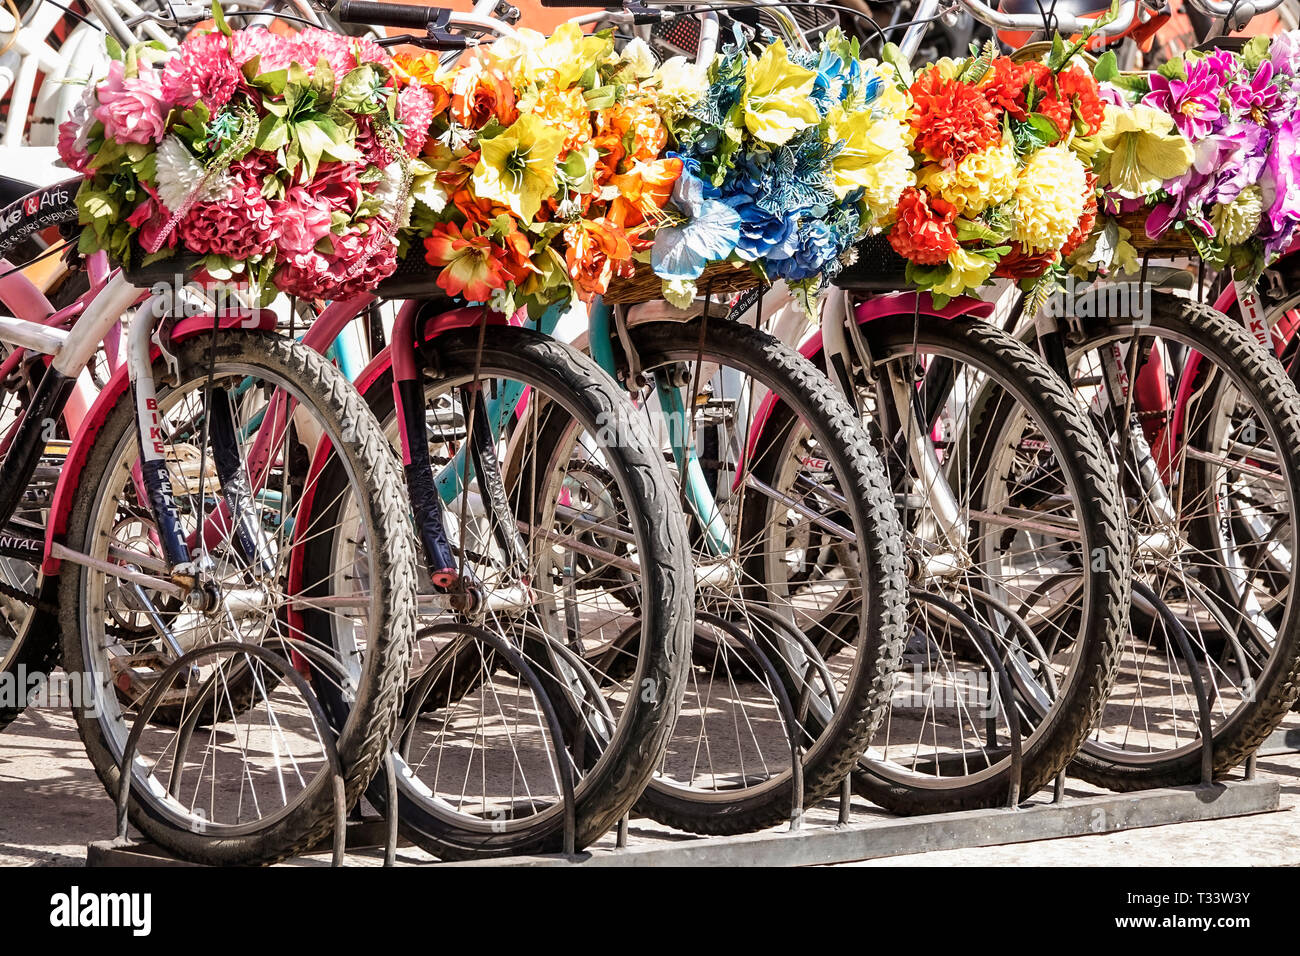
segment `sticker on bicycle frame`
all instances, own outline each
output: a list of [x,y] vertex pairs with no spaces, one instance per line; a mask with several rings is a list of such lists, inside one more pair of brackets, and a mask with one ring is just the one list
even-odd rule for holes
[[6,255],[21,242],[34,234],[64,222],[75,220],[77,213],[74,198],[79,180],[60,183],[38,190],[12,203],[0,211],[0,256]]
[[1234,286],[1244,324],[1260,345],[1271,350],[1271,333],[1266,319],[1260,306],[1260,302],[1255,284],[1239,280],[1234,280]]

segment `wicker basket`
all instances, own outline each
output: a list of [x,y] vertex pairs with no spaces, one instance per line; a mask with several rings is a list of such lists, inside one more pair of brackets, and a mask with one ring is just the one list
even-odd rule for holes
[[1144,254],[1162,254],[1175,257],[1195,257],[1197,253],[1195,245],[1185,230],[1170,229],[1157,239],[1150,238],[1146,233],[1145,224],[1150,211],[1145,208],[1124,213],[1116,217],[1118,224],[1131,233],[1129,241],[1135,249]]
[[[761,285],[761,279],[748,267],[724,262],[711,264],[695,282],[699,295],[727,295]],[[615,277],[603,297],[604,302],[612,304],[635,304],[663,299],[661,278],[647,266],[639,266],[631,278]]]

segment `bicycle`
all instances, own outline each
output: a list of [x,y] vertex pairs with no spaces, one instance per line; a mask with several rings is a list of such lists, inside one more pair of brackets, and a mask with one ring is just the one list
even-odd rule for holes
[[[31,312],[3,319],[0,339],[44,365],[29,403],[7,436],[1,514],[14,515],[45,451],[48,429],[66,409],[79,372],[132,308],[124,361],[91,405],[61,467],[44,527],[8,526],[15,548],[54,585],[65,670],[85,683],[73,713],[96,773],[113,792],[137,706],[184,649],[232,634],[237,640],[281,646],[320,639],[315,623],[293,628],[289,610],[306,595],[287,586],[288,567],[304,540],[326,528],[300,519],[308,459],[342,476],[343,487],[366,504],[357,519],[369,546],[362,562],[372,586],[356,598],[369,615],[356,623],[370,651],[355,673],[353,708],[337,730],[317,725],[307,702],[247,658],[174,676],[170,716],[145,732],[132,767],[131,819],[147,836],[184,858],[210,862],[272,862],[313,844],[334,825],[335,791],[328,753],[338,754],[344,801],[356,801],[379,765],[398,712],[413,632],[414,541],[394,487],[398,474],[377,425],[348,383],[319,356],[275,334],[274,313],[239,309],[176,319],[170,295],[149,288],[149,275],[98,271],[92,288],[52,316],[33,287],[6,263],[7,305],[25,294]],[[47,224],[54,195],[64,196],[54,215],[67,218],[73,183],[35,192],[19,231]],[[176,724],[208,731],[197,764],[176,749]],[[47,666],[54,650],[31,633],[20,654]],[[332,594],[332,582],[310,582],[319,598]],[[218,788],[219,764],[234,771]]]

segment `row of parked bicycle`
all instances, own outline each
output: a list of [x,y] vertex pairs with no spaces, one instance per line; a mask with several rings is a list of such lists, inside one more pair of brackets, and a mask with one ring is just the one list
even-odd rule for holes
[[[430,853],[450,859],[589,846],[631,811],[694,833],[735,834],[775,825],[851,780],[855,791],[892,812],[911,814],[999,805],[1038,792],[1064,770],[1117,791],[1199,781],[1203,727],[1211,727],[1215,776],[1235,769],[1288,713],[1300,689],[1300,627],[1293,605],[1300,433],[1293,314],[1300,266],[1281,255],[1244,311],[1227,273],[1147,263],[1130,308],[1053,309],[1009,283],[995,302],[912,293],[896,253],[870,236],[809,317],[788,285],[726,294],[706,276],[684,304],[633,291],[529,320],[450,300],[417,256],[372,289],[215,311],[178,307],[174,261],[117,261],[78,236],[102,227],[71,201],[77,182],[8,183],[0,274],[3,410],[0,657],[6,677],[64,668],[90,762],[115,797],[128,776],[131,822],[175,855],[207,863],[271,863],[317,845],[363,795]],[[94,0],[74,16],[36,0],[10,34],[23,62],[11,89],[5,139],[28,112],[76,106],[23,77],[57,55],[54,27],[174,45],[206,13]],[[514,8],[485,0],[470,14],[382,4],[225,6],[225,19],[345,29],[338,19],[406,29],[449,62],[469,36],[514,36]],[[683,45],[683,21],[703,63],[721,30],[802,43],[797,4],[651,5],[581,15],[664,55]],[[1061,2],[1042,15],[959,5],[993,28],[1076,34],[1097,11]],[[1148,18],[1123,6],[1094,37],[1120,48]],[[942,7],[926,0],[894,61],[905,63]],[[107,208],[101,236],[126,217]],[[99,165],[142,162],[126,150]]]

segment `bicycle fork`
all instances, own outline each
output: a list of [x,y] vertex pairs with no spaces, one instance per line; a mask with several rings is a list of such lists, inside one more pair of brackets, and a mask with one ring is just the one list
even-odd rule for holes
[[[453,609],[469,612],[489,603],[511,608],[527,607],[531,602],[527,580],[528,554],[505,492],[495,441],[498,416],[489,411],[482,382],[477,380],[458,388],[466,420],[468,456],[459,451],[453,458],[454,474],[435,477],[429,452],[423,383],[424,366],[416,343],[413,311],[403,309],[394,328],[392,344],[393,391],[404,469],[412,510],[433,585],[450,596]],[[493,541],[504,556],[503,565],[513,583],[505,588],[488,589],[466,563],[458,561],[446,533],[447,513],[440,484],[454,488],[461,495],[468,495],[472,464],[472,476],[480,491]],[[469,529],[458,527],[463,540]]]
[[880,381],[869,346],[858,325],[850,293],[828,295],[821,316],[821,329],[827,369],[832,380],[861,416],[863,412],[852,370],[856,367],[862,369],[869,382],[875,385],[881,405],[894,411],[888,426],[895,433],[887,440],[911,466],[928,511],[927,519],[943,546],[940,553],[927,560],[927,569],[933,573],[946,574],[960,570],[960,556],[965,554],[968,546],[969,528],[957,498],[939,460],[929,411],[923,407],[918,383],[895,363],[885,369],[886,381]]

